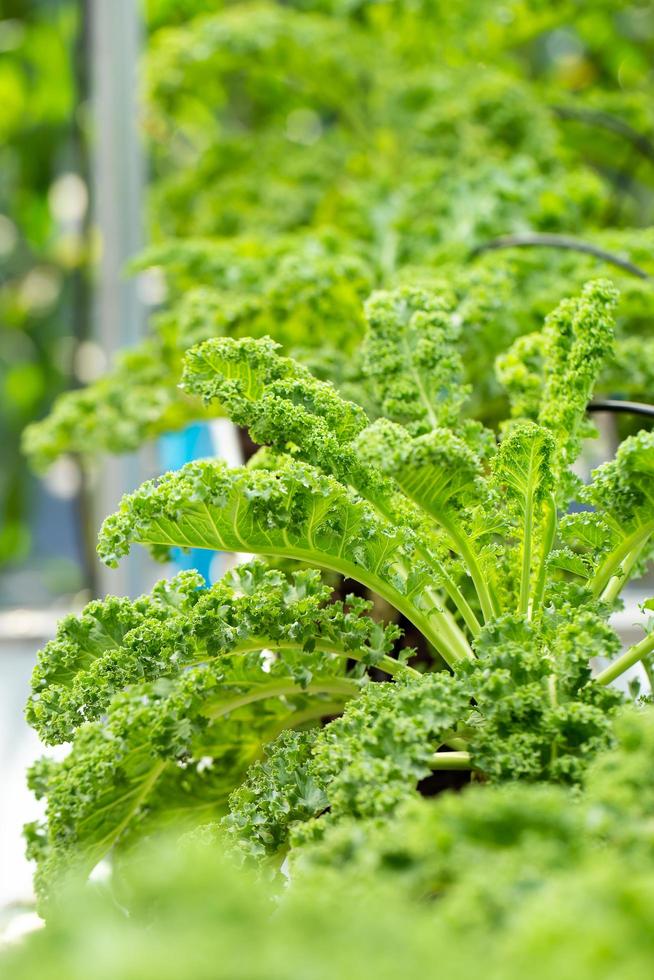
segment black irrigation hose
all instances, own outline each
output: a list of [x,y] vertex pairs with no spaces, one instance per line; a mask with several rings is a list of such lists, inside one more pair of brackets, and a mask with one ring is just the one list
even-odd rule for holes
[[554,105],[550,108],[561,120],[574,120],[591,126],[595,125],[610,131],[626,139],[644,157],[654,163],[654,142],[648,137],[636,130],[622,119],[605,112],[559,105]]
[[643,403],[633,402],[614,399],[598,399],[588,404],[587,409],[588,412],[610,412],[639,415],[645,417],[654,418],[654,405]]
[[566,235],[550,234],[526,233],[528,234],[502,236],[483,243],[475,247],[469,254],[469,258],[473,259],[487,251],[517,247],[543,247],[565,249],[584,253],[614,265],[633,275],[643,279],[650,279],[649,274],[644,270],[630,261],[587,242]]

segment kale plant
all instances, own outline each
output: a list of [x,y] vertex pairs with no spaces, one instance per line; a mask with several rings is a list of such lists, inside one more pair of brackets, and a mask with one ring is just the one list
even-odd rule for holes
[[[42,893],[47,894],[60,872],[73,866],[87,873],[108,853],[119,854],[165,823],[218,824],[235,852],[279,863],[291,843],[311,840],[344,818],[384,818],[435,771],[458,769],[478,780],[579,783],[590,760],[611,742],[611,717],[622,698],[609,683],[654,650],[654,631],[625,653],[607,621],[628,579],[646,567],[654,535],[654,434],[643,432],[626,440],[586,487],[570,470],[591,430],[585,411],[599,370],[613,343],[614,288],[599,280],[555,308],[541,332],[519,340],[497,365],[513,409],[498,436],[462,414],[469,388],[461,382],[460,326],[448,296],[409,288],[374,294],[366,305],[365,370],[378,418],[371,423],[364,410],[279,351],[271,339],[208,339],[185,358],[184,390],[220,407],[262,447],[247,466],[230,470],[221,460],[196,461],[129,494],[101,530],[99,554],[112,566],[137,543],[165,561],[171,548],[205,548],[257,555],[208,589],[195,573],[183,573],[139,600],[111,599],[90,604],[81,617],[68,617],[38,659],[27,716],[46,743],[73,743],[63,762],[39,762],[30,773],[33,789],[47,800],[47,821],[28,830]],[[332,572],[354,581],[371,597],[333,601],[327,581]],[[421,655],[400,646],[403,627],[420,639]],[[592,677],[592,660],[609,661]]]

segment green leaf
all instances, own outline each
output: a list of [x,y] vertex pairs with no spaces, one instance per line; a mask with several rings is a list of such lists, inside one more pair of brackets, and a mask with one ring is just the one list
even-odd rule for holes
[[329,657],[323,657],[308,682],[296,674],[292,664],[280,659],[270,668],[259,650],[243,656],[226,656],[199,667],[182,669],[177,676],[135,686],[115,695],[102,719],[82,725],[75,736],[72,750],[62,761],[37,764],[32,775],[32,787],[47,798],[47,839],[40,844],[39,891],[46,896],[63,872],[73,868],[86,875],[111,849],[148,825],[153,829],[171,819],[172,810],[193,826],[219,816],[229,795],[264,745],[283,729],[317,720],[342,709],[343,702],[358,693],[359,682],[332,671]]
[[493,461],[493,477],[497,484],[507,495],[509,506],[513,506],[522,519],[522,557],[520,575],[520,592],[518,610],[524,614],[529,614],[529,603],[532,586],[533,556],[538,543],[538,522],[540,514],[540,506],[550,495],[555,485],[552,464],[555,448],[554,438],[546,429],[531,422],[522,422],[511,428]]
[[605,279],[586,283],[579,297],[564,299],[546,319],[542,332],[519,337],[507,353],[497,359],[497,372],[509,395],[513,417],[534,420],[551,432],[556,442],[556,453],[551,462],[561,489],[557,493],[562,504],[570,490],[570,481],[565,479],[568,468],[575,460],[580,450],[582,438],[595,432],[586,417],[586,409],[602,366],[613,350],[613,315],[618,295],[614,286]]
[[654,534],[654,433],[643,431],[625,440],[620,446],[614,460],[604,464],[594,471],[592,483],[583,491],[582,499],[596,508],[611,535],[608,547],[604,545],[598,561],[592,584],[595,595],[602,595],[609,600],[616,597],[630,575],[643,570],[651,559],[651,541]]
[[416,537],[409,527],[397,527],[375,514],[371,507],[342,485],[307,465],[284,459],[274,471],[259,469],[230,469],[218,462],[196,462],[163,477],[158,483],[145,483],[137,492],[124,498],[118,513],[106,520],[100,533],[99,554],[110,565],[128,552],[132,542],[148,545],[157,556],[165,557],[171,547],[196,547],[294,558],[335,571],[361,582],[405,614],[444,655],[454,661],[467,653],[453,645],[453,637],[439,632],[445,628],[433,590],[439,581],[439,571],[416,552]]
[[544,387],[538,421],[552,432],[556,438],[558,473],[575,461],[580,449],[581,439],[585,432],[586,409],[602,366],[613,349],[614,328],[613,313],[617,304],[618,294],[613,284],[606,280],[596,280],[585,285],[579,298],[565,300],[547,317],[543,333],[545,344],[545,360]]
[[216,401],[236,424],[247,427],[255,443],[269,446],[279,452],[293,452],[306,461],[356,486],[374,481],[370,474],[363,473],[348,445],[367,423],[367,417],[360,407],[340,397],[331,385],[317,380],[297,362],[278,354],[279,346],[268,338],[257,340],[216,339],[208,341],[189,351],[186,358],[182,385],[185,390],[209,403]]
[[347,659],[378,668],[389,674],[401,673],[407,669],[389,656],[400,631],[394,626],[383,627],[366,615],[371,604],[349,596],[347,608],[342,602],[329,602],[331,595],[316,571],[300,570],[289,576],[255,562],[242,566],[209,589],[199,588],[203,583],[198,573],[184,572],[171,581],[158,583],[152,594],[134,601],[110,599],[91,603],[80,617],[67,617],[59,627],[57,638],[42,650],[32,677],[32,693],[27,706],[27,718],[46,743],[70,741],[81,724],[102,717],[115,695],[131,685],[177,676],[179,672],[195,665],[263,649],[283,662],[300,684],[310,682],[313,674]]
[[[469,516],[476,508],[484,508],[488,503],[488,488],[483,479],[482,459],[464,440],[447,429],[437,428],[413,439],[405,428],[383,418],[363,430],[356,442],[356,450],[361,459],[376,466],[395,481],[400,488],[445,534],[449,546],[463,558],[473,580],[485,619],[491,619],[497,612],[497,603],[490,584],[491,572],[484,569],[479,550],[479,541],[474,541],[470,533]],[[490,525],[487,532],[493,533]]]
[[384,417],[405,426],[412,435],[419,435],[437,427],[451,425],[456,419],[469,390],[462,382],[462,362],[455,345],[459,337],[459,329],[453,311],[453,297],[433,294],[419,289],[405,287],[396,291],[375,293],[365,305],[367,332],[363,347],[364,369]]
[[[451,730],[468,707],[471,695],[467,684],[443,672],[386,684],[369,684],[358,698],[348,703],[342,715],[319,730],[301,734],[286,732],[268,748],[266,762],[254,764],[241,787],[229,799],[229,813],[220,824],[237,850],[253,858],[276,853],[293,839],[296,844],[305,834],[311,837],[325,832],[325,826],[348,817],[388,816],[405,799],[414,794],[418,781],[430,774],[430,764],[444,734]],[[318,827],[303,828],[303,823],[327,810]]]

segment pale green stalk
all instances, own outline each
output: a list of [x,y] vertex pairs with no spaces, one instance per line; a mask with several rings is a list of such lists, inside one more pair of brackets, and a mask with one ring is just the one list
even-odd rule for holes
[[529,616],[529,599],[531,579],[532,546],[534,508],[533,494],[529,493],[526,498],[523,531],[523,547],[519,603],[518,610],[524,615]]
[[643,548],[647,541],[654,531],[654,520],[640,527],[625,539],[608,555],[603,560],[589,583],[594,596],[599,598],[622,563],[634,550]]
[[477,593],[485,622],[489,621],[499,615],[499,606],[496,596],[492,593],[491,588],[479,564],[477,557],[465,535],[455,523],[444,519],[439,521],[451,538],[455,548],[460,554],[466,564]]
[[607,685],[645,657],[654,652],[654,632],[650,633],[639,642],[631,647],[606,668],[597,675],[595,681],[602,685]]
[[530,604],[530,618],[537,614],[542,605],[547,577],[547,559],[553,547],[557,528],[557,509],[555,499],[551,496],[545,503],[546,512],[544,525],[542,551],[539,568]]
[[471,756],[469,752],[461,751],[455,751],[451,752],[440,752],[434,753],[429,763],[430,767],[433,771],[452,771],[469,770],[473,769]]
[[611,578],[601,595],[601,601],[608,603],[613,602],[619,595],[625,585],[627,584],[631,570],[637,561],[645,545],[641,543],[631,551],[621,563],[619,567],[618,573]]

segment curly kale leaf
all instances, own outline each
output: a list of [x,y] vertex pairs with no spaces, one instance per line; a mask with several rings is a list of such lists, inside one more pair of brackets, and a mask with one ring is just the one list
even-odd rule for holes
[[[414,506],[387,477],[397,475],[370,453],[375,426],[366,429],[368,419],[361,408],[345,400],[328,384],[317,380],[296,362],[278,355],[276,345],[266,338],[259,340],[214,340],[201,345],[187,355],[184,377],[185,389],[211,402],[216,400],[236,423],[248,426],[253,439],[279,452],[292,454],[356,490],[380,516],[417,533],[416,549],[427,564],[438,569],[439,582],[474,633],[479,629],[475,616],[438,552],[440,548],[420,509]],[[420,303],[430,305],[421,293]],[[447,624],[442,624],[445,631],[452,630]]]
[[[350,817],[364,818],[389,815],[439,763],[443,756],[437,752],[466,710],[470,700],[467,684],[440,672],[387,684],[369,684],[360,696],[347,705],[342,715],[320,730],[307,733],[285,733],[267,749],[267,760],[251,767],[244,782],[229,798],[230,811],[219,826],[238,853],[255,858],[285,850],[292,841],[324,832],[325,825]],[[305,822],[328,810],[318,824]]]
[[476,660],[463,668],[475,697],[475,714],[470,720],[469,749],[472,763],[493,780],[516,779],[570,783],[579,782],[590,759],[611,743],[611,717],[623,699],[618,692],[591,682],[590,656],[614,657],[620,648],[619,638],[599,615],[590,611],[580,612],[569,608],[551,616],[544,626],[536,628],[515,615],[506,616],[487,626],[475,643]]
[[186,359],[183,380],[184,389],[210,403],[216,400],[235,423],[248,428],[254,441],[282,452],[293,451],[307,461],[357,486],[367,477],[357,467],[356,457],[347,446],[368,422],[366,415],[358,406],[341,398],[330,384],[318,381],[295,360],[278,355],[279,345],[267,338],[257,340],[210,340],[190,351]]
[[313,818],[330,806],[322,782],[316,779],[311,767],[311,753],[318,732],[314,729],[305,732],[286,731],[267,747],[264,760],[255,762],[250,768],[243,782],[230,796],[228,813],[218,825],[214,825],[209,832],[224,838],[232,852],[244,858],[257,859],[283,851],[287,847],[289,831],[293,825]]
[[[553,472],[553,459],[555,452],[555,441],[546,428],[529,422],[523,422],[513,427],[501,444],[498,452],[493,461],[493,478],[505,494],[510,508],[517,514],[520,531],[520,561],[518,610],[527,616],[541,600],[543,566],[551,540],[547,541],[548,529],[544,530],[545,541],[539,543],[537,535],[545,510],[549,510],[550,523],[554,520],[556,507],[552,497],[555,484]],[[541,545],[541,572],[534,575],[534,553],[537,544]]]
[[223,657],[231,657],[265,649],[283,662],[301,684],[310,684],[314,672],[336,656],[395,674],[405,668],[389,656],[399,631],[395,626],[382,627],[366,615],[371,604],[351,596],[346,603],[329,602],[331,594],[316,571],[301,570],[287,576],[255,562],[240,567],[208,590],[198,574],[185,572],[154,587],[152,594],[134,601],[110,598],[92,602],[79,617],[69,616],[60,623],[56,638],[41,651],[32,678],[32,693],[27,706],[27,718],[46,743],[67,742],[82,723],[101,718],[116,694],[128,686],[177,676],[182,670]]
[[434,428],[453,425],[468,394],[468,387],[462,383],[462,362],[457,346],[460,330],[453,308],[454,296],[431,294],[416,288],[405,287],[393,292],[377,292],[367,301],[365,309],[367,332],[363,347],[364,372],[369,379],[383,417],[403,425],[413,435],[420,435]]
[[582,494],[583,501],[593,506],[601,517],[601,526],[604,536],[595,554],[597,566],[591,581],[592,593],[609,601],[617,596],[631,576],[643,571],[652,555],[651,541],[654,536],[654,433],[642,431],[637,435],[626,439],[620,446],[614,459],[595,470],[592,481]]
[[[235,570],[210,589],[201,589],[199,577],[186,573],[133,603],[129,619],[127,600],[118,605],[123,617],[115,618],[117,599],[93,604],[80,618],[66,621],[59,637],[42,651],[34,676],[34,692],[28,707],[33,723],[48,742],[72,741],[72,751],[60,762],[42,761],[32,769],[32,788],[47,800],[47,828],[32,833],[32,851],[39,860],[39,889],[45,896],[69,863],[87,872],[107,853],[167,821],[177,820],[196,825],[219,815],[247,768],[281,731],[313,725],[323,717],[340,713],[347,700],[358,695],[369,666],[399,677],[411,670],[389,656],[399,632],[396,626],[383,627],[367,616],[371,604],[349,596],[346,604],[328,601],[330,594],[315,571],[303,570],[288,575],[255,562]],[[122,624],[122,634],[115,629],[110,646],[97,624]]]
[[311,771],[325,787],[330,807],[330,819],[351,815],[363,817],[390,813],[395,807],[438,762],[435,754],[466,712],[470,701],[470,688],[468,683],[443,672],[398,679],[397,683],[369,685],[358,700],[347,707],[341,717],[330,723],[320,732],[313,747]]
[[[551,463],[557,481],[562,481],[579,452],[582,438],[593,432],[586,418],[586,408],[603,365],[613,350],[614,327],[613,314],[617,301],[617,291],[609,281],[597,280],[586,284],[578,297],[563,300],[547,318],[542,333],[519,338],[511,349],[498,359],[498,373],[511,398],[513,416],[531,418],[550,431],[556,442],[556,450]],[[563,490],[570,485],[563,482]]]
[[146,483],[137,492],[124,498],[119,512],[106,520],[100,535],[99,554],[112,565],[136,542],[149,546],[156,555],[165,557],[171,547],[195,547],[289,557],[336,571],[369,587],[412,621],[449,662],[470,655],[465,639],[443,614],[434,591],[442,570],[417,550],[416,535],[410,527],[395,524],[377,515],[367,503],[341,484],[313,467],[285,458],[273,469],[229,469],[220,462],[196,462],[163,477],[158,483]]
[[219,816],[248,766],[280,731],[342,710],[344,701],[358,693],[359,683],[338,671],[315,671],[310,682],[302,685],[283,661],[269,672],[259,652],[234,660],[226,659],[184,672],[179,678],[140,685],[115,696],[103,720],[85,723],[76,733],[70,754],[60,763],[38,764],[32,774],[32,787],[47,798],[47,830],[39,848],[39,890],[46,896],[68,865],[86,874],[115,846],[121,846],[168,821],[185,822],[193,826]]

